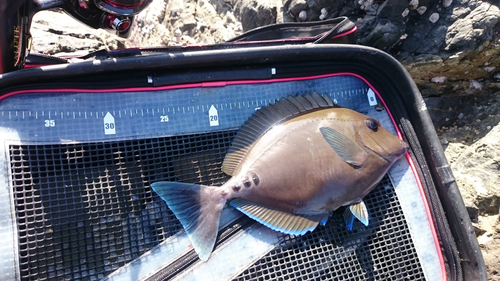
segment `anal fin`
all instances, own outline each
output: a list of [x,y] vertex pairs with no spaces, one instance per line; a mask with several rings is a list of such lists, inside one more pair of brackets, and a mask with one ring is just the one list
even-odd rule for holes
[[237,198],[230,201],[230,205],[231,205],[246,215],[264,225],[272,229],[286,234],[299,235],[303,235],[310,231],[313,231],[319,223],[324,224],[330,215],[327,213],[315,215],[303,215],[293,214],[269,208],[247,200],[241,198]]

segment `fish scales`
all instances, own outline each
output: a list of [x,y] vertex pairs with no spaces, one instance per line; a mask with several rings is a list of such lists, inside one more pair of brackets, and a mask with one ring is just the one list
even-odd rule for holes
[[[215,243],[222,208],[227,202],[246,215],[275,230],[290,234],[301,235],[316,228],[318,224],[325,224],[331,212],[342,206],[349,206],[344,215],[347,227],[351,229],[354,218],[358,218],[363,224],[368,225],[368,211],[362,199],[381,179],[393,163],[407,151],[408,145],[382,127],[377,120],[352,110],[336,106],[329,97],[315,94],[300,96],[291,96],[259,110],[242,126],[225,158],[222,170],[233,177],[220,187],[171,182],[158,182],[150,185],[166,202],[184,227],[202,261],[208,259]],[[195,211],[186,213],[186,209]]]
[[[360,201],[365,194],[366,189],[383,176],[387,167],[386,160],[373,153],[369,155],[370,168],[362,170],[355,169],[338,156],[319,132],[319,128],[327,126],[336,129],[354,139],[356,133],[353,129],[352,120],[345,116],[347,109],[324,109],[289,120],[267,132],[252,148],[242,161],[240,166],[234,172],[235,177],[224,186],[235,184],[240,181],[239,175],[245,175],[251,171],[259,176],[261,184],[250,189],[229,194],[228,199],[239,197],[275,208],[300,214],[318,214],[332,211],[343,205],[347,205],[356,201]],[[326,203],[331,202],[331,198],[344,198],[335,205]],[[360,172],[376,176],[358,176]]]

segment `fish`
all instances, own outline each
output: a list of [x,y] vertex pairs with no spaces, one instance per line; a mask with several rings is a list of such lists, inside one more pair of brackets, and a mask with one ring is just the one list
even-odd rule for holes
[[320,224],[325,225],[332,212],[343,206],[347,206],[344,216],[345,224],[351,231],[355,217],[367,226],[369,222],[368,210],[362,199],[373,189],[391,167],[409,148],[406,143],[383,127],[378,120],[350,109],[337,106],[329,96],[314,93],[302,95],[290,95],[256,111],[243,125],[236,135],[222,163],[222,171],[232,177],[221,186],[213,186],[188,183],[161,181],[152,183],[151,187],[165,202],[181,223],[200,259],[208,261],[216,241],[222,211],[227,203],[256,221],[272,229],[286,234],[303,235],[313,230]]

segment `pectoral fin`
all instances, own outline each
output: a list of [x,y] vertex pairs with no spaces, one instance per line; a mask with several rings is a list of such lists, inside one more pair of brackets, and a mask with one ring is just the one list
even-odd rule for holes
[[329,213],[308,216],[289,213],[269,208],[241,198],[237,198],[230,201],[230,205],[231,205],[251,218],[274,230],[288,234],[299,235],[303,235],[309,231],[313,231],[317,226],[320,223],[324,225],[329,217]]
[[346,162],[356,167],[360,167],[364,165],[367,159],[368,155],[361,147],[349,138],[343,134],[336,130],[328,127],[321,127],[320,130],[323,136],[328,143],[334,150],[337,155]]
[[368,226],[369,222],[369,217],[367,209],[365,204],[362,200],[361,202],[357,203],[351,205],[345,210],[343,215],[346,226],[349,230],[352,230],[353,225],[354,221],[354,218],[356,218],[360,221],[366,226]]

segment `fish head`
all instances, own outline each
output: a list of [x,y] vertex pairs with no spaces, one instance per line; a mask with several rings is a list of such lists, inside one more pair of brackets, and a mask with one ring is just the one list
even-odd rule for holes
[[382,126],[379,121],[372,117],[364,116],[357,124],[357,134],[360,142],[365,149],[367,149],[390,163],[394,162],[407,152],[409,147],[407,143],[402,140],[398,137],[394,135]]

